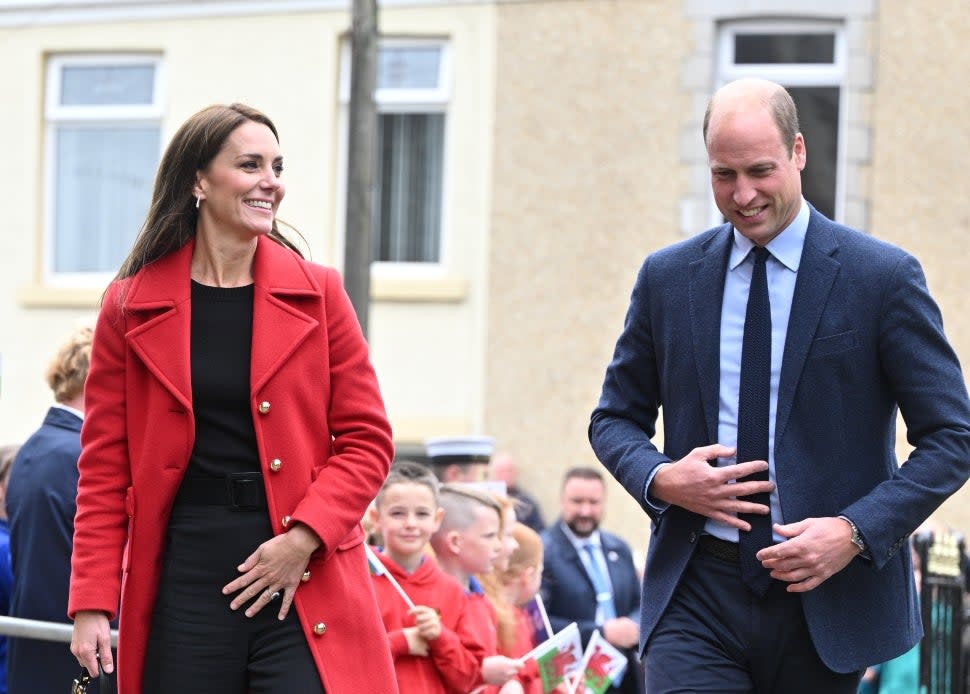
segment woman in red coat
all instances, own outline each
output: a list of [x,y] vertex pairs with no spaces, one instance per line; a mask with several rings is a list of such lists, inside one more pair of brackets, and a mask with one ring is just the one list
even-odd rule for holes
[[86,392],[69,611],[75,622],[72,651],[85,668],[113,671],[108,622],[120,609],[118,679],[121,694],[180,691],[210,694],[396,693],[393,669],[366,564],[359,520],[387,474],[392,454],[390,430],[364,338],[336,271],[306,262],[278,231],[275,215],[284,193],[277,129],[265,115],[243,105],[209,107],[191,117],[175,135],[160,163],[148,219],[105,297],[97,325]]

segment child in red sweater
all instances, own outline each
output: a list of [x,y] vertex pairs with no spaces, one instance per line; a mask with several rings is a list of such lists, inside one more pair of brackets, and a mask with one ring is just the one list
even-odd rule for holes
[[468,484],[444,484],[440,491],[440,502],[445,511],[441,527],[433,534],[431,542],[441,568],[459,581],[465,589],[468,598],[467,611],[478,639],[486,648],[486,661],[489,665],[478,684],[502,685],[516,675],[521,666],[517,661],[498,654],[496,626],[497,619],[495,610],[474,574],[488,574],[502,547],[501,530],[502,509],[494,496]]
[[431,535],[441,524],[443,512],[438,503],[438,482],[428,469],[415,463],[401,462],[392,468],[369,513],[373,531],[383,537],[384,549],[376,554],[386,569],[416,606],[411,610],[386,575],[373,576],[374,586],[388,638],[401,694],[466,694],[479,684],[481,663],[488,651],[478,635],[479,623],[469,618],[468,599],[462,586],[438,567],[434,559],[426,553],[426,545]]
[[[514,638],[508,643],[499,643],[499,653],[515,660],[528,653],[537,645],[533,640],[534,630],[531,616],[524,610],[524,606],[534,598],[540,588],[543,565],[543,546],[540,536],[530,528],[520,523],[515,523],[511,533],[516,545],[504,569],[497,571],[494,576],[504,600],[515,606],[515,627]],[[515,678],[500,688],[490,688],[486,690],[487,694],[542,694],[542,684],[535,661],[531,660],[525,663]]]

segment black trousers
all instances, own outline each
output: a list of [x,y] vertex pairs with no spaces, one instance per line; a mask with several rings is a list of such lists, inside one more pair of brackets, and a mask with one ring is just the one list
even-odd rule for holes
[[740,694],[855,694],[862,672],[843,674],[829,670],[818,656],[805,623],[800,597],[785,590],[785,585],[775,580],[765,597],[755,597],[740,579],[740,564],[711,556],[698,549],[689,564],[667,608],[647,645],[645,660],[647,692],[651,694],[695,693]]
[[143,694],[294,694],[323,694],[323,686],[295,611],[291,610],[283,621],[278,620],[279,602],[275,602],[250,619],[244,615],[244,607],[234,612],[228,607],[232,597],[223,595],[220,589],[240,574],[236,567],[272,534],[266,510],[242,511],[227,507],[176,504],[169,521],[166,554],[145,659]]

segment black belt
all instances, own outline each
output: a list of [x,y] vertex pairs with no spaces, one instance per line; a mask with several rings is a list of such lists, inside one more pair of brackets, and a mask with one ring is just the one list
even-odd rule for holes
[[262,475],[259,471],[258,472],[232,473],[224,477],[184,477],[175,499],[175,504],[226,506],[234,510],[267,510],[267,504]]
[[739,563],[739,552],[738,543],[727,541],[711,535],[704,534],[700,536],[698,540],[699,550],[711,556],[726,562]]

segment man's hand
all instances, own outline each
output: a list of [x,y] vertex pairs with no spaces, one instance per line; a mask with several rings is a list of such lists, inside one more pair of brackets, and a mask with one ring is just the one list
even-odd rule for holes
[[845,520],[836,517],[806,518],[798,523],[784,525],[774,524],[774,532],[789,539],[783,542],[760,550],[756,556],[765,568],[769,569],[773,578],[788,582],[787,592],[806,592],[814,589],[830,577],[844,568],[861,550],[851,541],[852,529]]
[[767,505],[737,499],[761,492],[770,493],[775,488],[771,481],[734,482],[739,479],[768,469],[767,461],[750,461],[722,467],[714,467],[707,461],[734,455],[735,449],[716,444],[693,449],[687,456],[660,469],[652,480],[648,492],[652,497],[702,515],[743,531],[750,531],[750,524],[738,518],[738,513],[768,514],[770,510]]
[[638,645],[639,637],[639,628],[636,622],[625,616],[603,622],[603,635],[609,643],[620,648],[632,648]]

